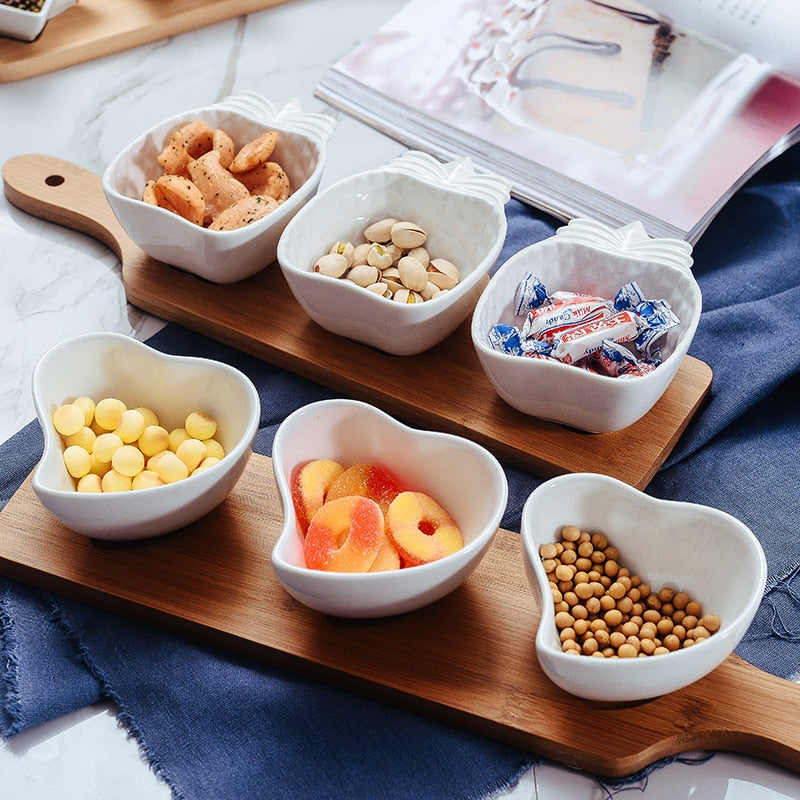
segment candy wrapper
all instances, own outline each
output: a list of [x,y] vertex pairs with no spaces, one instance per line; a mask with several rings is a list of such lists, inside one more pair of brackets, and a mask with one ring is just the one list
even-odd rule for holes
[[552,358],[612,377],[633,377],[645,374],[655,368],[662,360],[661,343],[666,332],[680,323],[666,299],[647,299],[635,281],[624,284],[612,300],[580,293],[561,290],[549,294],[546,286],[535,276],[530,274],[519,284],[514,300],[514,308],[520,324],[497,323],[489,333],[489,342],[494,349],[513,355],[540,358]]

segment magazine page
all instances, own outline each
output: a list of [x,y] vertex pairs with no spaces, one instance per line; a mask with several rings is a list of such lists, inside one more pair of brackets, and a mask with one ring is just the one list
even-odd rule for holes
[[745,52],[796,78],[800,78],[800,6],[796,0],[652,0],[651,6],[675,24],[717,39],[740,51]]
[[438,157],[469,155],[479,168],[501,173],[513,182],[515,196],[565,218],[584,214],[618,225],[640,218],[652,235],[676,235],[692,241],[699,236],[721,201],[770,153],[776,156],[800,122],[800,85],[773,75],[765,64],[720,43],[673,28],[647,6],[633,0],[463,0],[445,3],[412,0],[388,24],[340,61],[318,88],[319,95],[407,144],[428,150]]

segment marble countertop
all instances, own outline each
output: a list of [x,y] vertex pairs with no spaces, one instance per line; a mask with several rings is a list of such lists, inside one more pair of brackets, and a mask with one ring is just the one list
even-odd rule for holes
[[[41,153],[63,158],[99,174],[131,137],[181,110],[208,105],[238,91],[255,90],[279,105],[296,97],[304,110],[321,111],[337,116],[338,126],[328,145],[328,162],[321,187],[352,173],[384,164],[404,149],[400,144],[325,105],[313,96],[314,88],[329,66],[403,5],[403,0],[376,3],[365,0],[293,0],[285,4],[29,80],[0,85],[0,163],[20,154]],[[0,441],[4,441],[34,417],[29,381],[37,359],[61,339],[92,331],[116,331],[145,339],[164,323],[127,304],[118,260],[104,245],[88,237],[32,217],[16,209],[2,196],[0,200],[0,317],[2,324],[0,386]],[[0,743],[0,797],[48,798],[168,798],[169,792],[148,769],[135,744],[117,724],[113,707],[99,704],[68,715]],[[705,800],[768,800],[800,797],[800,777],[758,761],[720,753],[702,766],[675,763],[655,772],[638,787],[649,800],[701,797]],[[609,796],[594,778],[549,763],[529,771],[507,798],[597,798]]]

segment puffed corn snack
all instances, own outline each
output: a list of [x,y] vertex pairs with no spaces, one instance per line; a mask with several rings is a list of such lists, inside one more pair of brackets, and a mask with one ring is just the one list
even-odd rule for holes
[[157,160],[164,174],[145,183],[142,200],[175,213],[193,223],[211,230],[231,230],[243,227],[269,214],[290,196],[292,189],[289,177],[277,161],[271,160],[279,137],[278,131],[270,130],[237,149],[232,137],[223,130],[213,129],[200,119],[186,123],[173,131]]

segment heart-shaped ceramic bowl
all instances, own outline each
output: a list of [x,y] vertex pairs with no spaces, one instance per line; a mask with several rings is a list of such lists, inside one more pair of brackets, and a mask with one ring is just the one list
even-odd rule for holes
[[[96,539],[115,540],[141,539],[171,532],[197,520],[224,500],[241,475],[248,460],[260,419],[260,400],[254,385],[243,373],[226,364],[208,359],[167,355],[126,336],[112,332],[81,335],[55,345],[39,361],[34,370],[32,384],[35,407],[44,436],[44,452],[31,481],[41,504],[68,528]],[[53,426],[52,415],[57,407],[82,395],[97,400],[107,397],[120,398],[130,409],[145,405],[157,413],[160,424],[169,430],[182,426],[188,413],[201,409],[218,419],[217,437],[226,454],[214,467],[175,483],[140,490],[102,494],[79,493],[63,462],[63,441]]]
[[[297,103],[293,101],[277,112],[270,102],[254,93],[230,97],[218,104],[181,113],[163,121],[135,139],[109,164],[103,175],[103,189],[115,215],[132,241],[151,257],[219,284],[227,284],[252,276],[275,260],[280,236],[289,221],[317,191],[326,161],[326,142],[336,122],[328,115],[301,112]],[[193,120],[205,121],[212,129],[221,128],[232,137],[237,148],[269,130],[278,130],[279,138],[270,160],[278,162],[291,180],[292,192],[289,198],[266,216],[238,229],[216,232],[188,221],[176,214],[141,200],[145,182],[162,174],[157,158],[172,132],[183,124]]]
[[[382,168],[354,175],[329,187],[308,203],[286,228],[278,245],[278,261],[291,291],[307,314],[325,330],[395,355],[414,355],[430,348],[454,331],[471,312],[505,241],[507,225],[503,206],[508,200],[510,183],[497,176],[476,174],[467,159],[443,165],[424,153],[410,151]],[[452,261],[460,270],[460,283],[438,297],[425,302],[403,303],[371,293],[351,281],[314,273],[314,264],[337,241],[361,243],[363,231],[370,223],[389,217],[407,220],[425,229],[429,237],[425,245],[432,258],[440,257]]]
[[[600,702],[629,702],[646,700],[681,689],[711,672],[729,656],[748,629],[762,599],[766,578],[766,559],[758,540],[748,527],[728,513],[703,505],[657,499],[607,475],[576,473],[550,479],[533,491],[523,509],[521,525],[526,572],[542,613],[536,635],[536,653],[542,669],[554,683],[573,695]],[[716,614],[722,623],[718,632],[692,646],[663,654],[637,658],[601,658],[563,653],[555,619],[553,594],[538,551],[543,544],[558,541],[563,525],[575,525],[583,531],[604,534],[619,551],[620,561],[657,591],[662,586],[684,591],[703,605],[704,612]]]
[[[505,475],[497,460],[482,447],[455,435],[411,429],[369,404],[343,399],[314,402],[291,414],[279,427],[273,446],[273,467],[284,511],[284,524],[271,556],[276,575],[289,593],[308,607],[333,616],[356,618],[376,618],[413,611],[436,601],[458,587],[477,566],[494,539],[506,506],[508,488]],[[320,458],[336,460],[344,466],[371,463],[388,467],[404,485],[432,495],[452,516],[462,531],[465,546],[451,555],[434,562],[392,571],[369,573],[335,573],[307,568],[303,552],[303,537],[298,524],[291,493],[292,476],[301,463]]]
[[[702,308],[701,291],[691,272],[691,245],[677,239],[650,239],[639,222],[615,230],[592,220],[574,220],[557,230],[557,234],[516,253],[497,270],[477,304],[471,326],[472,341],[484,371],[500,397],[520,412],[590,432],[608,432],[620,430],[641,419],[661,398],[674,377],[694,338]],[[560,291],[582,292],[611,300],[625,283],[636,281],[647,300],[666,299],[681,322],[662,338],[664,360],[651,372],[635,377],[609,377],[551,359],[527,358],[493,349],[488,335],[497,322],[520,326],[523,322],[514,309],[518,285],[531,273],[543,282],[549,293]]]

